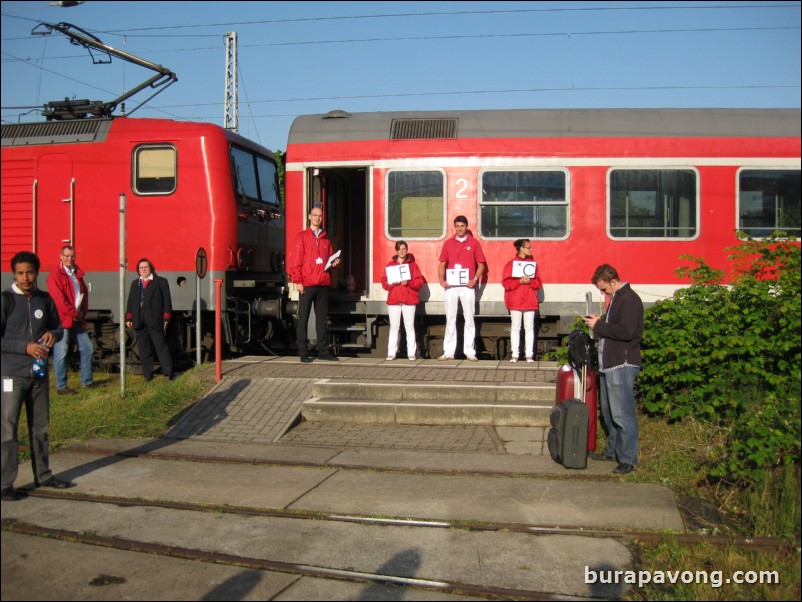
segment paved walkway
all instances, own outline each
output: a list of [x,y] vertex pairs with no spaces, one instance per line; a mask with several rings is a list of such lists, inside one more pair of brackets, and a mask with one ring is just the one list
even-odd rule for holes
[[[312,384],[322,379],[335,380],[397,382],[401,387],[406,383],[465,382],[468,387],[472,384],[506,383],[540,385],[553,382],[558,367],[552,362],[539,362],[535,364],[483,361],[476,363],[458,360],[443,362],[432,360],[398,360],[390,362],[377,358],[343,358],[338,362],[315,361],[311,364],[302,364],[295,357],[247,357],[223,363],[222,380],[191,408],[167,434],[168,438],[241,443],[285,443],[295,445],[448,451],[471,451],[540,455],[546,452],[544,442],[547,429],[536,427],[386,425],[298,422],[302,403],[311,397]],[[206,372],[214,379],[214,366]]]
[[[683,531],[684,525],[670,488],[613,477],[610,462],[589,462],[586,471],[566,470],[543,452],[543,428],[324,424],[308,422],[289,430],[316,380],[340,378],[398,383],[463,381],[467,383],[517,382],[543,386],[556,372],[556,365],[512,366],[491,362],[420,362],[350,359],[335,363],[300,364],[296,358],[245,358],[224,364],[224,378],[184,414],[167,437],[153,440],[96,440],[77,443],[50,456],[55,475],[73,482],[75,487],[2,504],[2,599],[126,600],[137,599],[274,599],[455,600],[457,595],[410,587],[446,582],[456,584],[455,593],[476,592],[467,599],[487,599],[486,588],[514,589],[518,599],[538,599],[551,594],[566,598],[620,599],[627,593],[625,584],[601,585],[587,580],[587,570],[623,571],[636,566],[636,559],[620,536],[625,530]],[[62,539],[46,539],[10,530],[17,527],[62,534]],[[381,524],[322,519],[331,515],[382,519]],[[338,572],[336,580],[297,571],[299,566]],[[17,486],[32,488],[30,463],[23,464]],[[182,553],[174,558],[151,556],[154,546]],[[373,573],[402,580],[400,586],[375,579],[360,581]],[[229,563],[221,567],[203,560],[208,553],[219,555]],[[587,529],[614,530],[608,537],[587,536]],[[287,515],[261,514],[264,509],[282,509]],[[508,529],[509,525],[534,525],[534,530]],[[464,528],[478,523],[502,528]],[[341,581],[343,573],[360,579]],[[316,520],[301,519],[306,512]]]

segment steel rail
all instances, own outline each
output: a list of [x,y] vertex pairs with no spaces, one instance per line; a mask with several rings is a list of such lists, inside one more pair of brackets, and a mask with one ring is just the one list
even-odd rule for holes
[[661,531],[598,529],[564,526],[549,526],[520,523],[507,523],[491,521],[437,520],[414,517],[378,517],[300,510],[267,509],[223,504],[207,504],[192,502],[180,502],[111,496],[71,493],[64,491],[49,491],[39,489],[26,491],[30,496],[93,503],[101,503],[127,507],[149,507],[200,512],[218,512],[226,514],[275,518],[340,522],[368,525],[431,528],[475,531],[527,533],[540,536],[561,535],[617,539],[626,544],[635,543],[646,546],[657,545],[668,540],[683,545],[707,544],[717,546],[730,546],[776,552],[786,552],[793,549],[793,544],[785,539],[766,537],[749,537]]
[[485,586],[457,582],[423,579],[334,568],[214,552],[177,546],[140,542],[128,539],[85,534],[80,532],[42,527],[11,519],[2,519],[2,530],[9,532],[103,547],[132,552],[147,553],[160,556],[261,570],[266,570],[302,576],[333,579],[355,583],[376,583],[469,596],[509,600],[542,600],[547,601],[578,600],[576,596],[567,596],[537,591]]

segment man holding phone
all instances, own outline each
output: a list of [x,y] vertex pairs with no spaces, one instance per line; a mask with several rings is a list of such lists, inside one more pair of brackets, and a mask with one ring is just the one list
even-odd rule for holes
[[607,433],[607,439],[604,451],[590,456],[595,460],[617,461],[618,465],[612,472],[619,475],[630,473],[636,469],[638,453],[638,430],[634,384],[641,367],[641,352],[640,348],[644,319],[643,303],[627,282],[622,282],[616,269],[608,264],[602,264],[594,273],[591,282],[610,299],[606,315],[602,317],[594,314],[584,317],[584,321],[592,331],[599,343],[600,403]]

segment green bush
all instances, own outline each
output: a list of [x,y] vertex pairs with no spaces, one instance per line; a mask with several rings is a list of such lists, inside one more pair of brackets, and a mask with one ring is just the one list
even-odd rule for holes
[[638,394],[647,412],[675,419],[690,416],[728,429],[731,435],[727,444],[718,452],[711,474],[728,479],[753,482],[761,479],[772,467],[800,463],[800,342],[802,306],[802,287],[800,283],[800,246],[794,241],[777,235],[757,241],[740,234],[742,243],[730,249],[729,285],[725,285],[725,272],[711,267],[701,258],[682,256],[695,265],[677,269],[678,275],[690,279],[690,286],[676,292],[673,298],[656,304],[646,312],[643,341],[643,368],[638,380]]

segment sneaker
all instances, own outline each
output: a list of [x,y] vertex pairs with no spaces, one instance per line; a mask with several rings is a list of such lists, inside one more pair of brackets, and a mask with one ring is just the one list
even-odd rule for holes
[[450,356],[446,354],[443,354],[437,358],[439,362],[440,361],[453,360],[454,358],[454,356]]
[[607,455],[603,452],[595,452],[587,454],[591,460],[598,461],[616,461],[615,457]]
[[474,355],[467,357],[467,360],[473,362],[478,362],[478,358]]
[[527,357],[526,360],[527,363],[534,363],[535,360],[531,357]]
[[519,358],[514,357],[510,359],[510,363],[517,363],[518,359]]
[[396,356],[388,356],[386,359],[386,361],[394,361],[395,357]]
[[76,391],[67,387],[62,387],[55,392],[60,395],[72,395],[76,394]]
[[61,480],[54,477],[50,477],[50,478],[43,482],[35,482],[35,487],[46,487],[58,489],[66,489],[74,486],[74,484],[68,481]]
[[415,361],[416,359],[417,358],[413,355],[411,356],[409,356],[408,359],[410,361]]
[[0,498],[3,501],[18,501],[28,496],[23,490],[16,490],[12,487],[8,488],[4,488],[0,493]]
[[633,465],[625,463],[620,463],[614,470],[613,468],[612,474],[622,475],[627,474],[634,471],[636,467]]

